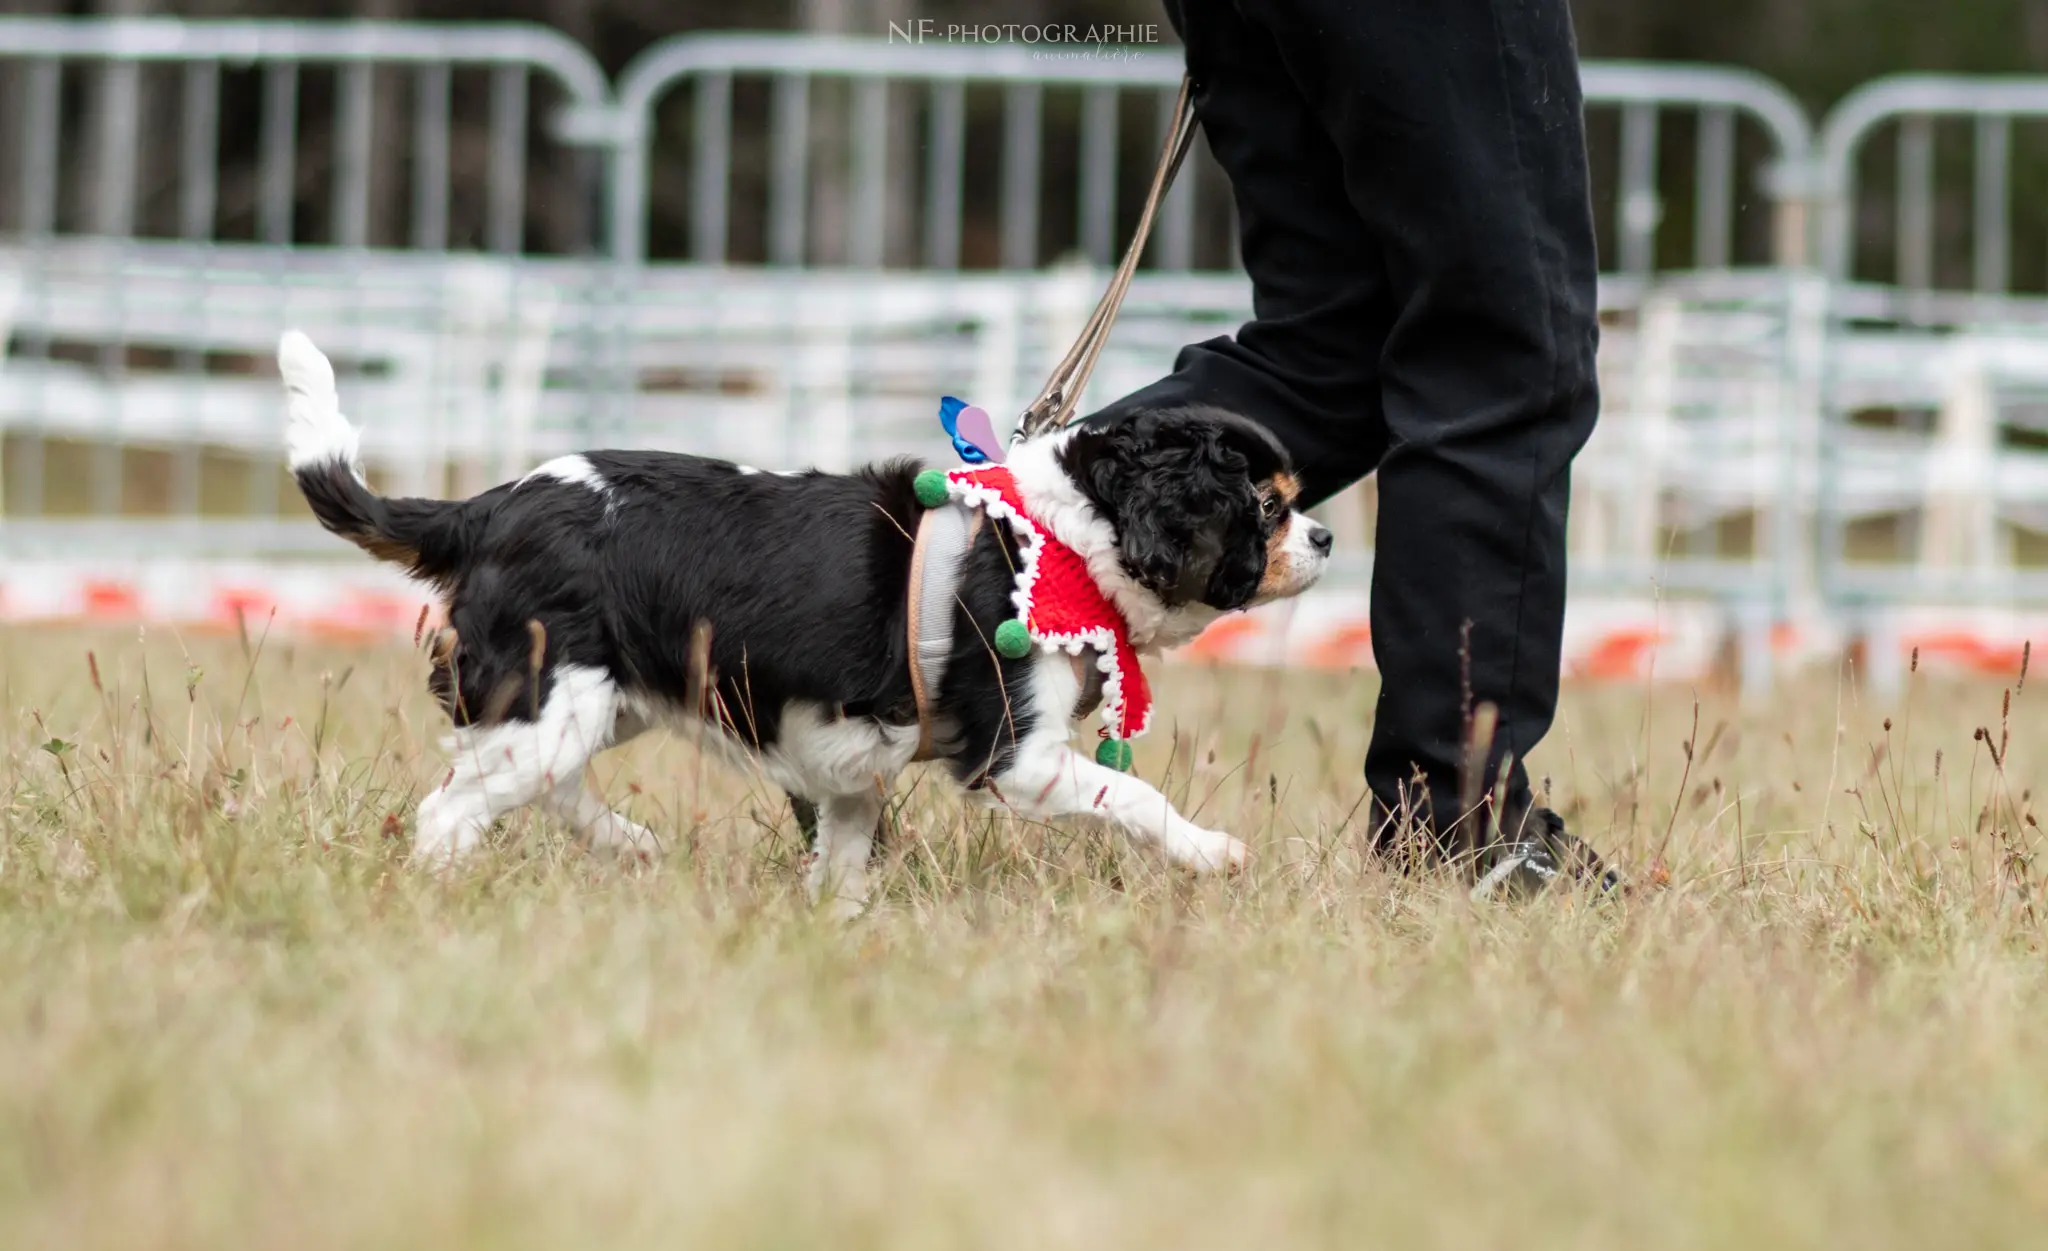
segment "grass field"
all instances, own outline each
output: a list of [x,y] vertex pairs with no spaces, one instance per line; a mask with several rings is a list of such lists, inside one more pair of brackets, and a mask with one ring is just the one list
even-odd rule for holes
[[775,792],[697,761],[687,743],[648,740],[599,763],[606,792],[676,843],[661,868],[624,872],[588,862],[546,821],[519,817],[474,872],[444,882],[407,871],[399,832],[440,759],[418,654],[227,639],[18,631],[0,635],[7,727],[0,874],[0,1248],[1068,1247],[1953,1247],[2038,1245],[2048,1214],[2048,982],[2028,786],[2048,749],[2041,695],[1917,678],[1900,708],[1864,706],[1853,687],[1815,678],[1760,714],[1672,687],[1569,691],[1561,724],[1534,763],[1558,805],[1638,883],[1628,900],[1475,907],[1452,882],[1396,880],[1361,862],[1356,818],[1371,679],[1186,670],[1160,674],[1162,730],[1143,742],[1138,767],[1210,823],[1251,840],[1257,863],[1234,883],[1184,879],[1096,831],[969,816],[931,782],[901,787],[878,911],[840,931],[801,906],[795,826]]

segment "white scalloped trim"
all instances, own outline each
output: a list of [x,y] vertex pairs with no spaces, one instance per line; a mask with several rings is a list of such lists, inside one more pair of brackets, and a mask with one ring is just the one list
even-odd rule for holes
[[1033,629],[1029,623],[1042,546],[1050,536],[1039,522],[1015,509],[997,490],[978,483],[954,478],[955,472],[976,472],[989,467],[977,467],[973,470],[948,471],[946,478],[950,498],[982,510],[992,518],[1010,522],[1019,539],[1020,567],[1011,599],[1034,642],[1076,655],[1088,647],[1097,651],[1096,667],[1105,676],[1102,718],[1114,734],[1120,727],[1124,738],[1140,737],[1150,729],[1150,709],[1143,725],[1134,727],[1127,724],[1122,670],[1117,660],[1116,633],[1105,627],[1054,634]]
[[1060,463],[1060,450],[1077,434],[1076,428],[1069,429],[1029,441],[1014,451],[1003,467],[1009,471],[1023,505],[1047,533],[1080,556],[1097,586],[1121,616],[1130,643],[1140,655],[1155,654],[1191,640],[1222,614],[1217,610],[1196,603],[1169,609],[1124,569],[1116,527],[1095,509]]

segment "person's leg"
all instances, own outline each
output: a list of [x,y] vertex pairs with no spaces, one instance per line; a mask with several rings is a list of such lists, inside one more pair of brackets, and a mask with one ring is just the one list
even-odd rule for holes
[[1304,507],[1328,497],[1372,471],[1387,446],[1381,412],[1377,357],[1395,316],[1377,248],[1346,193],[1343,156],[1289,73],[1278,46],[1267,32],[1248,23],[1231,0],[1165,0],[1168,13],[1185,46],[1202,138],[1228,175],[1238,212],[1241,257],[1253,284],[1254,319],[1236,333],[1183,348],[1170,375],[1086,418],[1091,422],[1113,421],[1140,409],[1214,403],[1266,423],[1288,450],[1302,479]]
[[[1510,754],[1509,812],[1529,805],[1523,758],[1549,728],[1557,700],[1565,579],[1564,542],[1569,462],[1590,433],[1597,410],[1595,260],[1575,45],[1564,0],[1284,0],[1242,10],[1224,0],[1183,0],[1176,15],[1196,78],[1203,125],[1245,211],[1245,260],[1260,298],[1257,317],[1236,339],[1187,349],[1171,379],[1109,410],[1182,398],[1229,403],[1270,423],[1301,459],[1311,488],[1326,494],[1377,463],[1381,504],[1372,595],[1373,642],[1383,687],[1365,773],[1377,801],[1395,810],[1416,771],[1427,777],[1426,810],[1447,827],[1459,810],[1459,775],[1468,710],[1486,702],[1499,710],[1482,790]],[[1264,56],[1274,49],[1296,101],[1290,110]],[[1329,205],[1333,176],[1353,214],[1348,227]],[[1306,112],[1322,138],[1304,138],[1292,121]],[[1372,398],[1354,398],[1361,379],[1377,379]]]
[[1576,51],[1566,0],[1287,0],[1261,8],[1292,71],[1343,153],[1349,198],[1382,246],[1399,313],[1381,356],[1383,406],[1391,445],[1379,468],[1380,513],[1372,609],[1375,653],[1385,680],[1366,775],[1385,803],[1418,765],[1426,774],[1437,825],[1459,809],[1457,780],[1469,703],[1492,702],[1500,714],[1483,783],[1489,790],[1501,757],[1512,754],[1507,811],[1524,811],[1530,798],[1522,761],[1550,727],[1557,700],[1565,587],[1565,527],[1570,461],[1591,433],[1596,413],[1596,265]]

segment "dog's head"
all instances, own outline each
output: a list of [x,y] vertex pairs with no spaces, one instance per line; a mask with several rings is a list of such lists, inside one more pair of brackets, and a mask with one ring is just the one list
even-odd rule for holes
[[1267,430],[1249,420],[1216,408],[1148,410],[1100,427],[1076,427],[1063,436],[1055,458],[1098,515],[1114,526],[1118,559],[1125,574],[1173,616],[1241,609],[1301,593],[1321,577],[1332,545],[1330,530],[1293,509],[1299,490],[1287,453]]

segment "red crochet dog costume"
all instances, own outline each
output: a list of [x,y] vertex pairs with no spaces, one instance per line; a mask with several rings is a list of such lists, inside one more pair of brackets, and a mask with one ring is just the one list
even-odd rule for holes
[[1150,691],[1123,616],[1099,589],[1082,558],[1027,513],[1010,470],[997,465],[948,471],[945,478],[949,497],[1009,523],[1018,540],[1021,562],[1012,599],[1033,642],[1078,655],[1084,647],[1095,649],[1105,680],[1102,712],[1109,736],[1119,739],[1135,738],[1149,730],[1152,708]]

